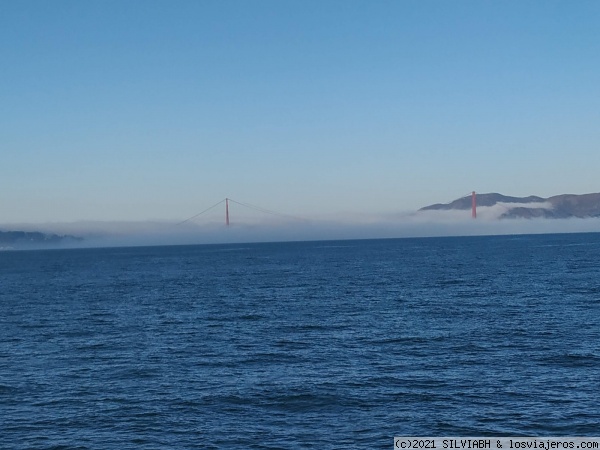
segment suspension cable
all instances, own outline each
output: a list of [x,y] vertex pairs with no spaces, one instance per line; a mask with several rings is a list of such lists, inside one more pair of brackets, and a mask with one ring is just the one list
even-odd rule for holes
[[205,213],[214,208],[222,203],[226,201],[226,199],[224,199],[222,200],[210,207],[204,210],[193,216],[178,223],[175,225],[181,225],[189,221],[194,219],[199,216]]
[[256,210],[260,212],[277,216],[289,218],[302,221],[306,221],[306,219],[286,214],[271,210],[247,203],[237,201],[230,198],[229,199],[230,202],[235,203],[248,208]]
[[245,207],[251,209],[267,214],[288,218],[301,221],[307,221],[307,219],[302,218],[295,216],[278,212],[247,203],[234,200],[230,198],[225,198],[208,208],[176,224],[176,225],[180,225],[192,220],[207,212],[216,207],[224,202],[228,201]]

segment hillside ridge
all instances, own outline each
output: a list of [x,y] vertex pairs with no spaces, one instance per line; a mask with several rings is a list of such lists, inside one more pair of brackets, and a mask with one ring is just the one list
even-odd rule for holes
[[[507,211],[502,214],[499,218],[551,218],[555,219],[574,218],[600,217],[600,193],[578,194],[562,194],[545,198],[537,196],[518,197],[508,196],[498,193],[476,194],[477,207],[490,207],[501,203],[508,207]],[[443,210],[466,210],[471,209],[471,195],[443,204],[439,203],[423,207],[418,211]],[[510,204],[516,205],[512,208]]]

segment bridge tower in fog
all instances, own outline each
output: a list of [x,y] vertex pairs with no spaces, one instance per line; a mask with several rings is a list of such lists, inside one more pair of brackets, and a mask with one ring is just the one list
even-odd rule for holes
[[230,225],[229,218],[229,200],[227,197],[225,200],[225,207],[226,205],[225,214],[225,220],[226,226],[228,226]]
[[226,198],[221,200],[215,204],[204,210],[187,219],[180,222],[176,225],[180,225],[190,221],[225,203],[225,225],[230,227],[229,206],[230,202],[262,213],[286,218],[291,219],[304,221],[305,219],[271,210],[266,209],[261,207],[237,201],[229,198]]
[[476,219],[477,215],[476,208],[476,193],[474,190],[472,193],[472,218],[475,219]]

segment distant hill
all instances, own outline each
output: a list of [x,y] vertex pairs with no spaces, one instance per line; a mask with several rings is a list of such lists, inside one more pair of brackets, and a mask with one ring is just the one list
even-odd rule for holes
[[38,248],[43,247],[60,245],[79,242],[83,240],[82,238],[74,236],[68,235],[47,234],[39,232],[11,231],[0,231],[0,249],[5,249],[29,247],[33,247]]
[[[578,195],[574,194],[564,194],[546,198],[536,196],[520,197],[507,196],[497,193],[476,194],[477,207],[488,207],[501,203],[510,208],[499,218],[573,218],[600,217],[600,193],[594,193]],[[424,207],[419,211],[436,210],[466,210],[471,209],[471,196],[467,196],[446,204],[436,204]],[[514,203],[514,207],[509,206]]]

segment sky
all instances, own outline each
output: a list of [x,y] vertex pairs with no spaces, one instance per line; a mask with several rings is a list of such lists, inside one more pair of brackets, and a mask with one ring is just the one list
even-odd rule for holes
[[228,197],[296,217],[378,217],[412,211],[432,203],[449,202],[472,191],[518,196],[600,192],[600,1],[510,0],[303,1],[41,0],[0,0],[0,224],[94,221],[180,221]]

